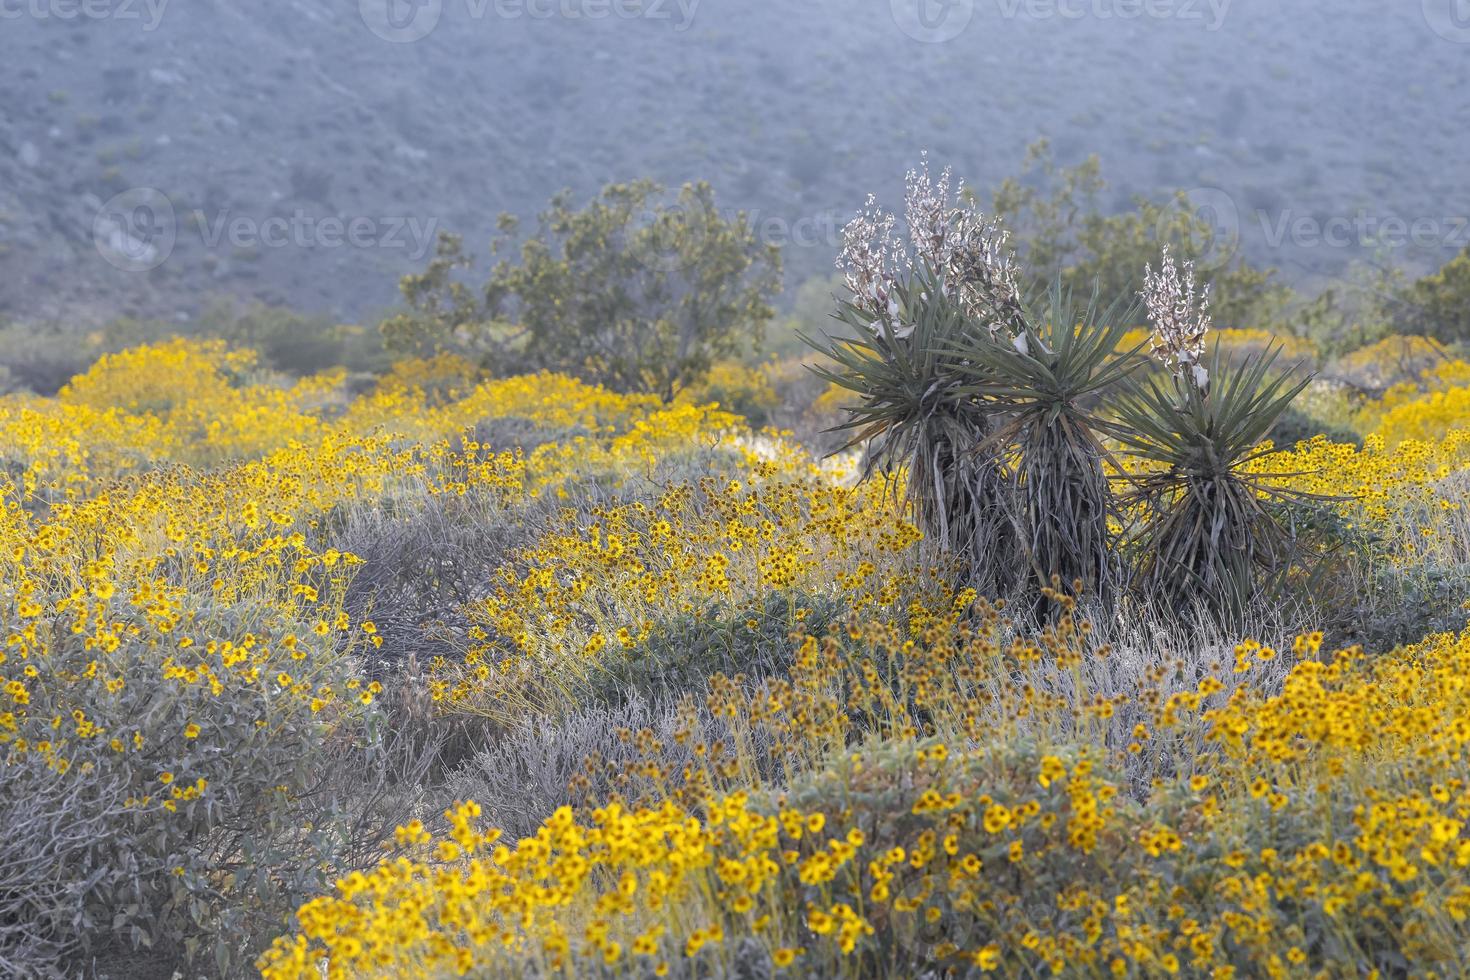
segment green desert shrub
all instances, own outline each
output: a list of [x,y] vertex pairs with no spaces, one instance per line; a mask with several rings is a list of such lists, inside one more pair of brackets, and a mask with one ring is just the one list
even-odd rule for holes
[[1398,292],[1388,304],[1395,328],[1399,333],[1420,335],[1448,343],[1462,343],[1470,341],[1470,248],[1467,248],[1436,272],[1413,282]]
[[0,374],[0,394],[13,392],[28,392],[45,396],[53,395],[74,377],[84,372],[96,358],[98,351],[80,330],[56,324],[27,325],[16,323],[0,324],[0,364],[4,370]]
[[1187,260],[1199,260],[1201,276],[1210,283],[1217,319],[1228,328],[1265,328],[1274,324],[1291,294],[1275,280],[1274,270],[1256,268],[1237,256],[1233,229],[1217,229],[1199,213],[1187,195],[1180,194],[1161,202],[1140,197],[1133,199],[1133,208],[1109,215],[1098,200],[1107,187],[1097,156],[1071,168],[1059,167],[1046,139],[1030,146],[1022,175],[1005,180],[994,196],[992,210],[1015,234],[1018,254],[1028,273],[1030,288],[1046,289],[1057,279],[1082,296],[1095,287],[1106,297],[1132,295],[1138,288],[1138,272],[1165,247]]
[[115,351],[166,340],[179,335],[222,339],[234,346],[257,351],[264,366],[293,376],[304,376],[340,367],[353,372],[379,372],[389,368],[389,360],[380,335],[373,329],[341,323],[328,316],[308,314],[258,301],[243,303],[227,297],[210,299],[197,314],[181,322],[122,317],[109,323],[96,336],[101,351]]
[[1349,444],[1362,448],[1362,435],[1341,421],[1314,417],[1296,405],[1292,405],[1282,412],[1271,428],[1269,435],[1275,445],[1284,448],[1291,448],[1300,442],[1309,440],[1318,435],[1324,435],[1333,443]]
[[[717,210],[712,189],[705,183],[686,185],[673,201],[666,201],[661,186],[646,180],[608,186],[582,210],[572,207],[569,191],[556,196],[520,248],[519,262],[498,261],[481,289],[472,291],[458,277],[474,264],[457,236],[441,235],[436,255],[423,274],[405,277],[400,287],[410,310],[385,321],[382,329],[391,347],[400,351],[445,346],[477,355],[499,375],[547,369],[573,374],[621,392],[653,393],[667,402],[706,373],[716,361],[744,353],[774,313],[768,300],[779,289],[779,251],[760,242],[743,214],[727,217]],[[519,221],[506,214],[500,226],[508,235],[517,232]],[[495,243],[496,252],[510,243],[508,237]]]
[[304,376],[340,367],[352,372],[381,372],[389,367],[390,361],[381,336],[374,328],[353,324],[343,324],[328,316],[307,314],[259,302],[238,305],[229,300],[218,300],[208,305],[198,316],[193,329],[206,336],[219,337],[237,346],[258,351],[269,366],[292,375]]
[[832,597],[771,592],[728,610],[717,605],[656,624],[649,637],[631,649],[605,658],[604,669],[593,674],[594,688],[589,700],[613,704],[633,694],[654,700],[678,699],[680,693],[703,688],[708,678],[717,674],[755,678],[779,675],[788,667],[792,654],[794,631],[822,632],[845,616],[846,609]]

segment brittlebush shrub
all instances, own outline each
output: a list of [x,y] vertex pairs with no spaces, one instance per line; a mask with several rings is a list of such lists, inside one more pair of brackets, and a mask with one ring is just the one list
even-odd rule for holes
[[455,354],[442,352],[427,358],[409,358],[398,361],[378,380],[377,390],[381,393],[398,393],[413,395],[432,406],[439,406],[457,400],[472,391],[483,375],[483,371],[466,358]]
[[1463,361],[1447,361],[1422,375],[1419,383],[1400,385],[1390,389],[1380,401],[1364,407],[1363,415],[1376,423],[1375,431],[1392,447],[1411,439],[1428,442],[1439,441],[1461,426],[1470,408],[1470,367]]
[[[426,685],[375,662],[384,637],[370,618],[378,608],[392,613],[383,581],[354,582],[364,563],[343,550],[357,517],[403,523],[391,500],[432,501],[447,520],[496,527],[533,494],[553,500],[579,464],[616,472],[724,446],[732,418],[700,408],[620,396],[552,375],[479,386],[452,362],[408,367],[342,412],[335,379],[307,379],[288,388],[255,373],[252,355],[210,343],[171,341],[107,357],[73,381],[59,399],[0,398],[0,637],[0,813],[18,860],[0,867],[0,974],[52,976],[145,951],[155,967],[237,975],[325,876],[373,862],[380,835],[397,823],[420,785],[437,729],[417,709],[384,717],[382,705],[430,703]],[[513,415],[566,439],[534,453],[534,471],[523,454],[488,450],[464,430]],[[363,436],[385,420],[405,433]]]
[[1368,436],[1360,446],[1317,436],[1272,459],[1260,459],[1251,464],[1269,478],[1331,499],[1325,510],[1335,521],[1329,575],[1314,583],[1311,598],[1339,642],[1355,642],[1377,651],[1421,639],[1426,633],[1458,628],[1467,620],[1466,596],[1470,594],[1470,523],[1466,519],[1467,486],[1463,473],[1470,459],[1470,432],[1457,427],[1438,440],[1405,440],[1391,447],[1377,434]]
[[289,383],[257,370],[258,357],[253,351],[229,348],[220,340],[197,341],[179,338],[105,355],[61,390],[55,407],[64,413],[86,411],[124,420],[145,420],[158,428],[155,449],[163,458],[200,465],[211,465],[234,459],[255,457],[298,440],[318,438],[324,433],[323,411],[336,398],[345,374],[339,370]]
[[[10,824],[6,846],[24,853],[47,850],[58,827],[79,815],[111,813],[107,826],[66,861],[61,878],[7,894],[0,918],[27,910],[46,917],[50,943],[59,954],[107,952],[110,944],[161,949],[182,959],[203,959],[221,969],[237,964],[293,903],[319,885],[322,865],[342,859],[351,828],[317,811],[333,766],[368,764],[353,748],[368,745],[371,692],[353,679],[353,660],[321,646],[306,622],[293,624],[277,613],[199,601],[161,580],[134,583],[131,596],[114,592],[110,577],[53,590],[21,585],[0,587],[0,602],[21,615],[6,658],[20,669],[0,697],[0,751],[6,758],[0,808],[25,817]],[[47,786],[63,780],[74,788],[64,795]]]
[[[293,384],[198,363],[199,349],[156,346],[100,367],[63,399],[0,397],[0,951],[0,975],[239,975],[257,960],[269,977],[858,975],[1461,976],[1470,972],[1469,632],[1330,654],[1313,627],[1251,626],[1261,643],[1198,627],[1095,615],[1052,585],[1044,615],[1010,613],[956,588],[953,566],[929,565],[888,484],[853,487],[849,472],[712,408],[625,396],[550,374],[486,382],[419,363],[354,399],[328,377]],[[1249,463],[1251,478],[1323,494],[1338,537],[1333,602],[1363,620],[1435,595],[1434,622],[1451,622],[1470,539],[1464,503],[1470,435],[1457,423],[1442,438],[1336,444],[1323,437]],[[439,737],[481,736],[449,759]],[[146,967],[125,954],[151,941]]]
[[1400,383],[1417,381],[1423,373],[1450,358],[1443,344],[1423,336],[1393,334],[1338,358],[1325,371],[1327,376],[1351,385],[1366,393],[1379,394]]
[[[758,459],[747,460],[745,479],[705,476],[692,485],[670,481],[654,499],[562,511],[532,546],[516,551],[486,586],[486,598],[469,605],[471,650],[439,679],[436,693],[456,710],[507,720],[528,713],[548,713],[624,682],[642,690],[660,685],[658,662],[696,677],[728,658],[774,662],[771,639],[799,627],[809,614],[828,615],[834,602],[852,610],[893,604],[903,596],[914,571],[896,566],[887,580],[874,579],[881,561],[903,553],[920,538],[916,528],[896,516],[878,486],[850,487],[815,478],[811,462],[798,454],[784,466]],[[699,653],[670,642],[668,630],[687,632],[708,630],[712,643]],[[705,473],[720,472],[714,462],[698,460]]]
[[713,403],[746,419],[753,427],[760,428],[770,423],[773,415],[781,405],[781,399],[773,384],[768,367],[750,367],[738,361],[722,361],[713,365],[707,373],[680,393],[679,400],[698,404]]
[[113,408],[134,414],[165,415],[192,400],[212,397],[221,386],[232,386],[245,378],[256,366],[256,357],[252,352],[229,349],[222,340],[194,341],[180,338],[154,345],[146,345],[103,356],[61,389],[58,398],[65,403],[90,406],[98,409]]
[[[687,729],[697,755],[683,778],[706,789],[698,802],[559,808],[529,837],[511,844],[480,825],[474,803],[451,808],[438,835],[419,822],[399,829],[400,854],[300,909],[298,934],[280,940],[260,964],[269,979],[326,976],[727,975],[911,976],[944,970],[1076,976],[1288,976],[1337,967],[1352,975],[1462,974],[1470,936],[1470,839],[1463,834],[1470,811],[1464,671],[1470,667],[1470,634],[1437,636],[1392,656],[1370,659],[1354,648],[1323,657],[1317,635],[1300,635],[1289,650],[1248,641],[1214,663],[1158,663],[1117,693],[1080,686],[1098,661],[1121,655],[1065,614],[1055,631],[1006,639],[992,616],[975,632],[951,615],[929,620],[916,642],[871,624],[803,642],[790,678],[748,691],[713,685],[708,708],[732,724],[719,749]],[[761,730],[786,776],[740,789],[736,784]],[[1288,655],[1298,662],[1279,685],[1269,683],[1275,664]],[[1140,756],[1157,764],[1152,780],[1136,781]]]

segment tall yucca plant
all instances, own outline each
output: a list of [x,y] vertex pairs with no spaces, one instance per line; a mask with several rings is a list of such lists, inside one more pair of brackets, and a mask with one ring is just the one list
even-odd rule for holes
[[1144,516],[1137,532],[1136,585],[1152,596],[1186,607],[1198,604],[1229,621],[1240,619],[1260,592],[1282,579],[1296,553],[1294,534],[1278,520],[1282,506],[1310,497],[1281,487],[1249,466],[1275,450],[1260,447],[1262,440],[1310,380],[1274,370],[1280,348],[1232,364],[1221,356],[1218,342],[1207,368],[1200,360],[1208,327],[1207,290],[1196,295],[1191,265],[1185,264],[1182,277],[1166,251],[1158,277],[1148,270],[1144,295],[1155,330],[1154,353],[1170,369],[1165,377],[1134,384],[1117,409],[1120,444],[1146,464],[1145,471],[1132,477],[1133,488],[1124,501],[1138,506]]
[[837,313],[853,330],[854,340],[816,345],[836,361],[837,369],[818,372],[860,398],[844,428],[855,433],[849,445],[867,443],[873,465],[907,470],[906,497],[929,541],[947,549],[967,566],[969,585],[992,595],[1008,592],[1016,580],[1017,566],[1001,448],[990,436],[997,424],[994,404],[979,393],[973,373],[957,371],[954,355],[998,330],[1014,332],[1023,312],[1015,264],[1004,229],[964,202],[963,188],[953,194],[948,169],[933,180],[926,163],[907,174],[904,213],[906,241],[895,235],[896,216],[877,207],[874,197],[844,229],[840,264],[850,296]]
[[874,316],[871,304],[841,302],[837,316],[851,328],[852,337],[822,342],[804,338],[835,362],[835,367],[815,366],[815,373],[856,396],[847,421],[837,428],[852,433],[844,448],[865,445],[868,450],[865,476],[877,469],[889,474],[905,472],[904,495],[927,538],[965,563],[972,587],[991,595],[1010,590],[1014,574],[1014,538],[1004,497],[1009,487],[990,436],[996,424],[993,407],[978,397],[975,373],[957,371],[951,352],[971,348],[978,328],[949,296],[934,270],[919,269],[905,282],[893,282],[884,297],[888,316]]
[[1040,589],[1057,577],[1070,584],[1079,579],[1090,594],[1110,602],[1122,577],[1111,547],[1108,520],[1117,513],[1101,437],[1113,426],[1102,413],[1106,396],[1144,362],[1137,349],[1120,351],[1125,336],[1137,316],[1139,306],[1122,297],[1104,306],[1096,289],[1081,309],[1059,281],[1054,284],[1039,315],[1026,314],[1016,334],[983,333],[966,348],[953,350],[955,368],[992,407],[1000,420],[989,439],[1007,454],[1008,503],[1020,553]]

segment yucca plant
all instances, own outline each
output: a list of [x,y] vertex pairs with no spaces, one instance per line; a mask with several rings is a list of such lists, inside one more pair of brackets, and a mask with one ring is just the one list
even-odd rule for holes
[[1158,276],[1149,268],[1143,294],[1154,329],[1153,353],[1168,369],[1166,375],[1134,384],[1117,409],[1119,443],[1146,465],[1144,471],[1130,477],[1133,486],[1124,501],[1138,506],[1143,516],[1136,532],[1135,585],[1151,596],[1182,606],[1201,605],[1226,621],[1239,621],[1259,594],[1282,581],[1297,551],[1295,533],[1280,520],[1284,509],[1312,495],[1288,490],[1249,465],[1275,451],[1260,443],[1310,380],[1274,370],[1281,349],[1275,348],[1233,364],[1222,356],[1217,342],[1208,368],[1201,361],[1209,328],[1208,290],[1196,293],[1192,265],[1185,263],[1182,276],[1166,249]]
[[926,164],[906,174],[905,220],[908,242],[894,236],[895,216],[876,207],[873,197],[845,230],[839,266],[845,269],[850,298],[836,312],[852,331],[851,340],[814,344],[836,363],[836,369],[817,369],[821,376],[858,396],[844,429],[854,433],[847,446],[868,445],[870,467],[906,471],[905,496],[929,542],[946,549],[966,567],[968,584],[987,595],[1007,594],[1019,578],[1003,445],[991,437],[1000,423],[994,403],[981,395],[976,370],[959,370],[962,354],[997,333],[1013,334],[1022,328],[1023,306],[1017,285],[1019,278],[1004,230],[951,193],[949,170],[932,180]]
[[1011,588],[1013,576],[1014,537],[1004,497],[1009,484],[990,436],[997,423],[992,407],[977,397],[974,377],[956,370],[950,351],[971,347],[975,324],[946,294],[933,270],[917,270],[907,282],[895,282],[882,297],[890,316],[874,316],[871,304],[841,302],[837,316],[851,328],[851,338],[808,341],[834,361],[836,367],[814,366],[815,373],[856,396],[846,422],[836,428],[852,434],[842,449],[866,446],[865,478],[875,471],[904,475],[903,494],[926,537],[967,564],[971,586],[993,596]]
[[1138,349],[1119,351],[1139,306],[1122,297],[1104,305],[1095,288],[1085,307],[1077,308],[1070,290],[1055,282],[1039,315],[1025,314],[1016,333],[988,332],[968,338],[968,347],[952,350],[955,369],[990,406],[998,421],[989,440],[1009,458],[1007,501],[1019,549],[1038,589],[1048,587],[1057,577],[1069,584],[1079,581],[1090,595],[1111,602],[1121,576],[1110,545],[1109,519],[1116,511],[1102,438],[1112,425],[1102,411],[1106,395],[1144,363]]

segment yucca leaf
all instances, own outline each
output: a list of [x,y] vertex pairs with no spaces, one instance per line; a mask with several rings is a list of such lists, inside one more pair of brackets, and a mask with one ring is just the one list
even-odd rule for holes
[[1160,464],[1164,469],[1135,478],[1128,500],[1143,507],[1146,519],[1136,531],[1136,543],[1143,558],[1138,584],[1185,601],[1189,590],[1199,590],[1220,615],[1239,616],[1264,583],[1280,582],[1298,553],[1295,535],[1286,532],[1265,505],[1271,501],[1304,500],[1306,496],[1275,486],[1244,468],[1276,451],[1260,443],[1310,379],[1294,379],[1285,372],[1272,373],[1280,351],[1274,348],[1238,363],[1225,363],[1217,343],[1209,362],[1209,382],[1203,390],[1190,376],[1129,381],[1129,390],[1118,406],[1119,443],[1135,457]]

